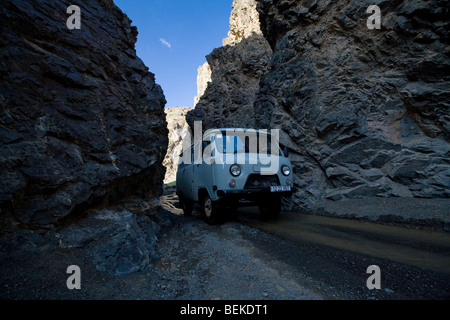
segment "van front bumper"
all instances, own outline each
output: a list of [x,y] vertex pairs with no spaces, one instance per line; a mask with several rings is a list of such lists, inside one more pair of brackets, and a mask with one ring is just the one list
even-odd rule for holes
[[243,198],[250,199],[259,198],[270,195],[277,196],[291,197],[294,192],[296,192],[296,188],[291,187],[291,191],[282,191],[272,192],[270,188],[248,189],[237,189],[217,190],[217,196],[221,198]]

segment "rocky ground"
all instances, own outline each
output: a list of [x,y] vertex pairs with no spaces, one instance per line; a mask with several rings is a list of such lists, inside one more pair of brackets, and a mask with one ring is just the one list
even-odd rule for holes
[[[164,228],[159,235],[158,248],[159,258],[141,272],[121,276],[108,274],[98,270],[85,249],[69,248],[57,248],[50,251],[44,248],[37,250],[30,248],[15,252],[7,257],[0,260],[0,299],[149,299],[161,300],[170,299],[193,299],[197,300],[210,299],[323,299],[322,295],[316,292],[313,287],[303,285],[288,266],[280,264],[258,250],[248,238],[249,232],[251,236],[263,239],[269,237],[265,233],[234,223],[212,228],[197,217],[187,218],[171,214],[171,227]],[[65,271],[69,265],[78,265],[81,269],[81,290],[67,290],[66,283],[68,276]]]
[[344,201],[334,201],[326,200],[318,202],[316,213],[320,215],[331,216],[354,219],[371,221],[375,221],[379,223],[385,223],[409,227],[423,228],[442,231],[450,232],[450,199],[443,199],[395,198],[381,198],[374,197],[362,199],[351,199]]
[[[166,223],[157,235],[156,252],[149,264],[137,272],[121,275],[115,275],[99,270],[88,249],[62,246],[52,248],[28,245],[0,257],[0,299],[72,299],[191,300],[235,299],[250,300],[346,299],[441,299],[449,296],[448,277],[418,268],[397,263],[389,263],[382,259],[372,259],[367,256],[344,250],[334,250],[330,247],[317,244],[297,243],[247,223],[251,216],[217,226],[208,226],[195,211],[193,217],[182,217],[176,197],[169,188],[161,199],[166,212],[162,218]],[[376,292],[365,289],[365,267],[374,262],[390,272],[387,278],[395,287],[390,286]],[[66,286],[67,275],[66,270],[69,265],[78,265],[81,269],[81,290],[68,290]],[[401,281],[406,273],[407,279]]]

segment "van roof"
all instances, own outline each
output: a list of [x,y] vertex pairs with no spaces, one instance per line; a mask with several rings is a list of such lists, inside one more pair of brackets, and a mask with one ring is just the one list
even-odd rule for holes
[[269,129],[262,129],[244,128],[219,128],[215,129],[208,129],[211,130],[224,132],[228,131],[232,131],[241,130],[245,132],[247,131],[251,131],[260,132],[262,130],[266,130],[266,133],[269,134],[271,134],[270,133]]

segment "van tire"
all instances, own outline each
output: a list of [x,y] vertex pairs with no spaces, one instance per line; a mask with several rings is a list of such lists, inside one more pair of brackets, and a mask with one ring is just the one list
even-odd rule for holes
[[260,199],[259,205],[258,205],[262,220],[263,219],[275,219],[279,216],[281,209],[281,199],[278,195],[274,197],[268,197],[267,199],[261,200]]
[[215,225],[221,222],[222,214],[218,201],[212,201],[208,194],[206,194],[203,199],[203,214],[206,222],[210,225]]
[[191,200],[187,199],[180,195],[179,198],[180,205],[183,211],[184,216],[192,216],[193,208],[193,203]]

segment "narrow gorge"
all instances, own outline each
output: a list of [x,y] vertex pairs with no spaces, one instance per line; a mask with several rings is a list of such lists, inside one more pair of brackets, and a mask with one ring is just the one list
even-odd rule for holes
[[[201,68],[198,85],[200,89],[195,109],[188,114],[187,119],[190,125],[197,120],[203,121],[203,129],[218,127],[242,127],[279,129],[282,144],[290,148],[298,192],[286,209],[312,209],[322,200],[340,200],[373,197],[449,198],[450,194],[449,94],[450,82],[449,22],[448,1],[388,1],[234,0],[230,22],[230,31],[221,48],[215,49],[207,58],[207,64]],[[377,4],[381,10],[382,22],[380,30],[367,28],[367,7]]]
[[[450,195],[450,56],[449,37],[450,21],[448,0],[362,0],[233,0],[229,32],[221,47],[214,49],[199,68],[195,108],[167,108],[164,93],[155,76],[136,54],[137,29],[112,0],[81,0],[77,2],[83,9],[82,29],[69,29],[66,24],[68,2],[56,0],[3,0],[0,9],[0,261],[7,264],[12,255],[28,262],[30,252],[45,259],[48,252],[77,249],[92,262],[96,270],[112,275],[124,275],[146,270],[159,259],[157,244],[162,229],[170,226],[173,215],[162,207],[160,200],[166,184],[174,185],[182,139],[197,121],[203,121],[203,129],[226,127],[280,129],[281,145],[290,148],[290,159],[294,167],[296,194],[284,203],[284,209],[312,213],[322,201],[341,203],[347,200],[405,198],[449,199]],[[377,5],[381,8],[382,29],[368,29],[369,5]],[[176,253],[180,239],[166,240]],[[215,238],[209,233],[204,239]]]

